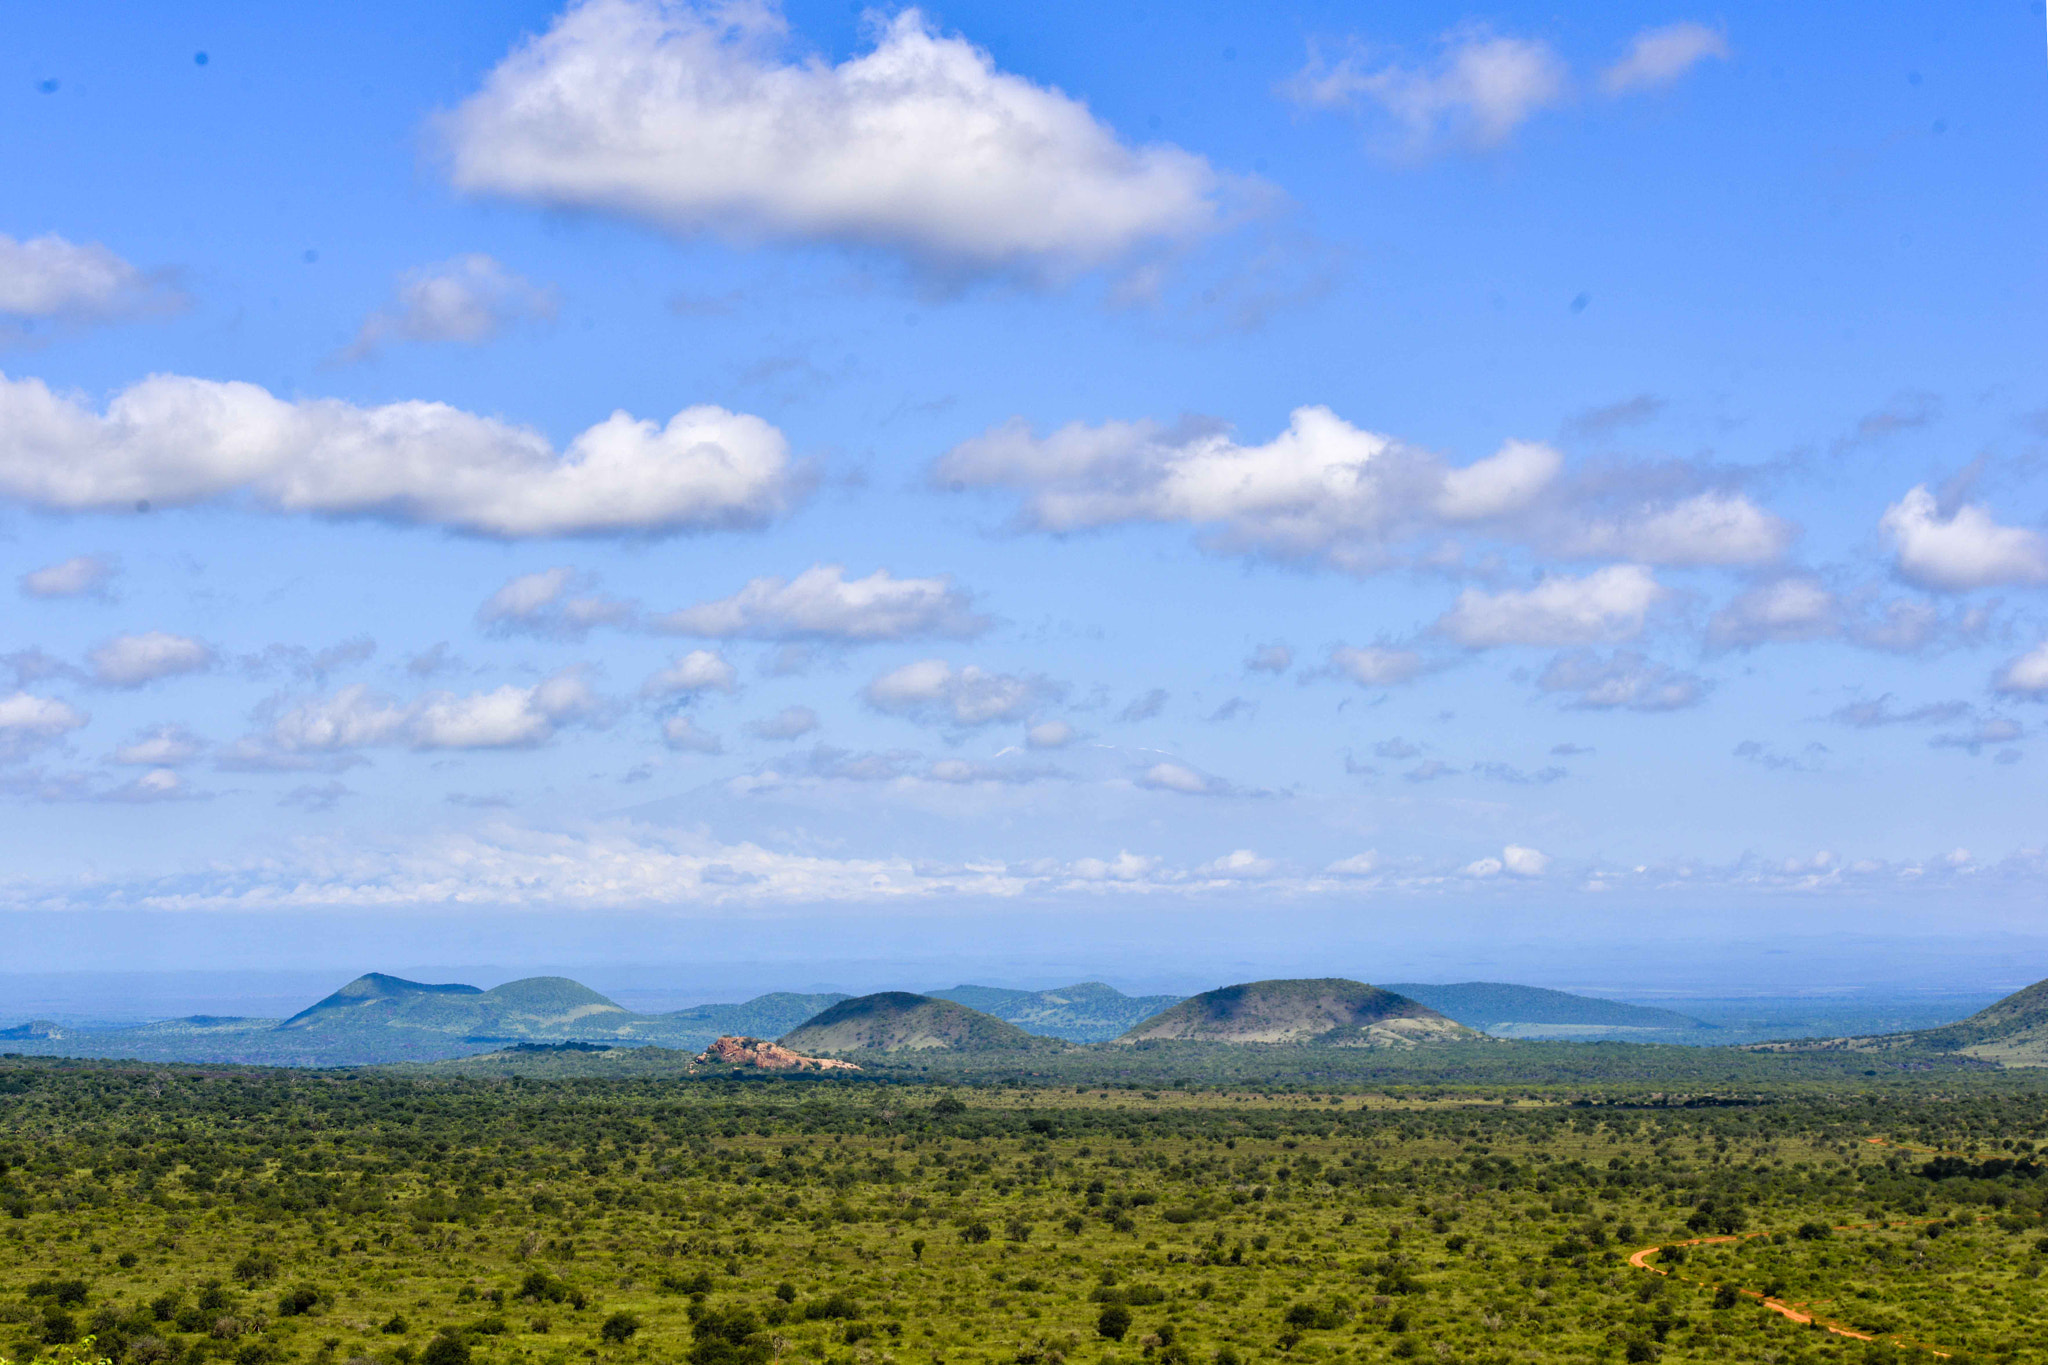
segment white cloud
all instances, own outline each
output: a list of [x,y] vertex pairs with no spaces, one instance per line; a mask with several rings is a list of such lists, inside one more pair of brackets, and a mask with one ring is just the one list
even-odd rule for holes
[[73,243],[53,233],[23,241],[0,233],[0,315],[23,320],[46,320],[75,323],[117,320],[176,310],[186,301],[160,277],[149,276],[101,245]]
[[564,639],[583,639],[595,626],[628,624],[635,616],[634,604],[598,594],[571,590],[589,586],[588,577],[565,565],[515,577],[499,588],[478,608],[477,619],[488,629],[500,634],[520,633]]
[[216,658],[211,648],[195,638],[159,631],[118,635],[95,647],[87,656],[93,680],[103,686],[134,688],[162,678],[203,671],[212,667]]
[[694,650],[673,661],[647,679],[641,690],[643,697],[666,697],[716,691],[730,694],[737,689],[737,673],[734,667],[716,652],[705,650]]
[[1510,645],[1575,645],[1630,638],[1641,631],[1647,614],[1666,594],[1649,570],[1638,565],[1611,565],[1579,578],[1555,574],[1529,589],[1489,593],[1473,587],[1462,591],[1451,610],[1436,623],[1436,629],[1472,649]]
[[552,320],[558,307],[555,290],[536,286],[485,254],[471,254],[404,273],[399,279],[391,302],[365,320],[354,342],[342,353],[345,360],[363,360],[392,341],[483,343],[523,320]]
[[1710,686],[1704,678],[1649,660],[1636,651],[1618,649],[1604,659],[1594,650],[1581,649],[1554,657],[1537,682],[1542,691],[1575,694],[1571,706],[1589,709],[1621,709],[1650,712],[1684,709],[1703,700]]
[[490,691],[465,695],[436,691],[404,703],[374,694],[361,683],[289,710],[277,718],[266,738],[271,751],[285,755],[342,751],[400,743],[416,749],[476,749],[530,747],[549,740],[561,726],[597,715],[599,703],[578,670],[567,670],[530,687],[506,685]]
[[1698,23],[1682,21],[1636,33],[1625,56],[1600,73],[1600,88],[1611,96],[1669,86],[1699,62],[1711,58],[1727,59],[1730,51],[1724,34]]
[[925,775],[933,781],[954,785],[989,783],[1018,785],[1066,775],[1051,767],[976,762],[950,758],[933,761]]
[[1998,674],[1993,684],[1995,689],[2002,693],[2040,698],[2048,697],[2048,643],[2044,643],[2008,663]]
[[95,799],[109,802],[139,804],[191,799],[204,795],[194,790],[181,774],[169,768],[154,768],[99,794]]
[[28,596],[42,598],[69,597],[103,593],[107,584],[115,572],[115,564],[110,557],[102,555],[81,555],[24,574],[19,581],[21,591]]
[[2031,529],[1998,525],[1985,507],[1965,503],[1944,518],[1934,494],[1923,485],[1914,487],[1880,519],[1880,526],[1894,546],[1898,571],[1911,581],[1936,590],[1961,591],[1996,585],[2037,585],[2048,581],[2048,539]]
[[1325,870],[1327,874],[1347,878],[1373,876],[1379,869],[1379,858],[1377,852],[1371,850],[1330,863]]
[[1350,110],[1369,100],[1401,130],[1404,150],[1416,155],[1454,146],[1485,148],[1500,145],[1534,114],[1563,102],[1569,96],[1569,79],[1563,62],[1546,42],[1497,35],[1474,25],[1447,34],[1437,60],[1427,66],[1384,65],[1369,70],[1365,52],[1354,50],[1333,64],[1312,52],[1308,65],[1282,86],[1283,92],[1303,106]]
[[1708,644],[1719,649],[1749,648],[1764,643],[1804,641],[1832,636],[1840,630],[1840,605],[1833,594],[1814,578],[1793,575],[1753,587],[1735,598],[1710,618],[1707,631]]
[[1790,524],[1756,506],[1743,496],[1722,492],[1707,492],[1688,497],[1666,507],[1645,509],[1622,519],[1590,521],[1575,527],[1562,538],[1562,549],[1577,557],[1618,558],[1679,566],[1728,566],[1765,564],[1780,558],[1795,535]]
[[1207,877],[1234,880],[1259,880],[1272,876],[1279,868],[1274,860],[1262,857],[1252,850],[1240,849],[1216,859],[1198,868],[1196,874]]
[[1002,721],[1020,721],[1063,692],[1062,686],[1040,676],[993,673],[971,664],[958,669],[939,659],[927,659],[903,666],[874,679],[862,693],[869,705],[880,711],[931,723],[976,726]]
[[800,705],[792,705],[781,709],[773,715],[753,722],[746,727],[755,737],[771,741],[790,741],[811,733],[821,728],[819,716],[812,708]]
[[1292,650],[1282,642],[1260,646],[1246,661],[1245,666],[1248,671],[1270,672],[1276,675],[1283,674],[1291,667],[1293,660]]
[[663,426],[618,412],[575,437],[560,455],[539,432],[429,401],[361,407],[334,398],[287,402],[252,384],[158,375],[123,390],[98,414],[77,397],[56,394],[39,380],[0,378],[0,495],[52,510],[125,510],[137,504],[191,505],[241,496],[257,507],[278,512],[379,516],[504,537],[695,531],[763,524],[784,511],[796,488],[783,434],[762,419],[706,405],[683,410]]
[[65,702],[19,691],[0,697],[0,758],[16,757],[84,726],[91,717]]
[[157,768],[172,768],[190,761],[203,752],[206,742],[182,726],[174,724],[163,724],[152,728],[113,751],[112,761],[124,765]]
[[715,755],[723,753],[723,742],[718,736],[702,729],[687,715],[678,714],[667,718],[663,724],[663,738],[669,748],[679,751]]
[[1509,440],[1498,452],[1464,467],[1445,470],[1434,503],[1434,511],[1447,522],[1477,521],[1507,516],[1525,509],[1555,481],[1562,467],[1562,455],[1552,447],[1539,443]]
[[1509,844],[1502,852],[1501,863],[1505,870],[1514,875],[1524,877],[1537,877],[1543,875],[1550,865],[1550,858],[1534,848]]
[[1076,860],[1068,869],[1073,876],[1084,881],[1109,881],[1136,882],[1146,880],[1159,866],[1159,859],[1135,854],[1123,849],[1114,860],[1087,858]]
[[775,4],[586,0],[499,63],[482,88],[442,123],[456,187],[551,206],[613,212],[688,236],[708,226],[742,242],[765,237],[891,249],[945,270],[1062,270],[1110,261],[1145,243],[1199,234],[1216,224],[1218,178],[1203,159],[1171,146],[1129,147],[1074,98],[995,69],[989,55],[961,39],[937,35],[914,8],[879,25],[873,48],[836,65],[780,55],[786,26]]
[[1030,726],[1026,733],[1026,742],[1032,749],[1055,749],[1064,747],[1074,742],[1078,735],[1074,727],[1064,720],[1052,719]]
[[1185,765],[1169,762],[1159,762],[1150,767],[1137,779],[1140,786],[1191,795],[1205,795],[1216,794],[1227,789],[1226,785],[1204,775]]
[[976,637],[988,628],[988,618],[973,614],[969,594],[955,587],[949,577],[897,578],[879,569],[862,579],[846,580],[844,566],[821,563],[788,580],[778,577],[753,578],[734,596],[658,616],[649,623],[656,629],[686,635],[778,641],[809,640],[864,642],[930,637],[962,639]]
[[1332,667],[1344,676],[1363,686],[1386,686],[1411,681],[1422,669],[1422,658],[1417,652],[1380,647],[1359,647],[1341,646],[1332,650],[1330,658]]
[[1498,876],[1503,870],[1504,864],[1499,858],[1486,857],[1467,864],[1462,870],[1465,876],[1483,879]]

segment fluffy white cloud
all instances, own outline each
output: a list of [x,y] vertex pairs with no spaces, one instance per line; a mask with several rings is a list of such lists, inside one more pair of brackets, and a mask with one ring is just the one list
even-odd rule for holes
[[41,380],[0,378],[0,496],[55,510],[116,510],[139,502],[186,506],[240,495],[258,507],[281,512],[381,516],[506,537],[631,532],[679,532],[762,524],[782,512],[795,492],[790,458],[783,434],[762,419],[706,405],[683,410],[663,426],[618,412],[575,437],[560,455],[540,433],[441,404],[415,401],[365,408],[335,399],[285,402],[256,385],[173,376],[153,376],[115,395],[101,415],[77,397],[54,393]]
[[737,689],[737,673],[734,667],[716,652],[705,650],[694,650],[673,661],[647,679],[641,690],[644,697],[664,697],[699,694],[706,691],[733,692]]
[[1140,786],[1191,795],[1207,795],[1218,794],[1227,790],[1227,785],[1185,765],[1171,762],[1159,762],[1146,769],[1137,780]]
[[1380,647],[1360,647],[1340,646],[1331,651],[1330,664],[1337,672],[1362,686],[1389,686],[1410,681],[1421,672],[1423,661],[1417,652]]
[[1260,880],[1272,876],[1279,868],[1274,860],[1262,857],[1252,850],[1240,849],[1204,864],[1197,869],[1197,875],[1228,880]]
[[18,691],[8,695],[0,695],[0,758],[15,757],[87,724],[90,718],[87,714],[62,701]]
[[1462,870],[1464,875],[1475,878],[1491,878],[1501,874],[1504,865],[1499,858],[1487,857],[1468,863]]
[[1111,261],[1143,243],[1198,234],[1216,222],[1218,178],[1203,159],[1171,146],[1129,147],[1074,98],[997,70],[988,55],[960,38],[939,36],[913,8],[880,25],[873,49],[838,64],[782,56],[785,24],[772,0],[740,3],[586,0],[503,60],[479,91],[443,122],[451,178],[458,188],[546,205],[612,212],[687,235],[709,226],[741,241],[769,237],[892,249],[943,269],[1060,269]]
[[1781,557],[1795,535],[1790,524],[1756,506],[1743,496],[1722,492],[1708,492],[1690,496],[1667,506],[1647,508],[1623,518],[1589,521],[1568,531],[1559,539],[1562,550],[1575,556],[1625,559],[1680,566],[1725,566],[1765,564]]
[[1747,648],[1766,643],[1804,641],[1836,635],[1840,628],[1840,605],[1833,594],[1815,579],[1794,575],[1759,585],[1743,592],[1710,618],[1707,631],[1708,644],[1719,649]]
[[1026,733],[1026,741],[1029,747],[1036,749],[1053,749],[1062,748],[1072,743],[1079,737],[1074,727],[1064,720],[1052,719],[1030,726]]
[[1506,871],[1516,876],[1535,877],[1543,875],[1550,863],[1549,857],[1534,848],[1508,844],[1501,854],[1501,864]]
[[1379,869],[1379,858],[1377,852],[1371,850],[1330,863],[1325,870],[1327,874],[1347,878],[1373,876]]
[[1611,96],[1664,87],[1674,82],[1698,63],[1709,58],[1727,59],[1730,51],[1724,34],[1699,23],[1682,21],[1636,33],[1625,56],[1600,73],[1600,88]]
[[1123,849],[1114,859],[1107,860],[1091,858],[1077,859],[1068,869],[1072,876],[1085,881],[1107,881],[1138,882],[1149,878],[1159,865],[1159,859],[1135,854]]
[[555,638],[582,639],[594,626],[628,624],[635,616],[634,604],[579,589],[589,586],[589,580],[571,567],[559,566],[552,569],[516,576],[498,589],[478,608],[478,621],[496,634],[523,633]]
[[753,578],[734,596],[657,616],[649,623],[656,629],[685,635],[779,641],[814,640],[862,642],[931,637],[965,639],[985,632],[989,620],[971,612],[969,594],[955,587],[949,577],[898,578],[881,569],[859,579],[847,580],[843,566],[821,563],[788,580],[778,577]]
[[772,741],[790,741],[820,729],[820,718],[812,707],[793,705],[781,709],[773,715],[750,723],[747,728],[755,737]]
[[1134,521],[1212,526],[1218,547],[1290,558],[1320,558],[1339,567],[1364,571],[1384,566],[1395,538],[1454,522],[1504,516],[1524,509],[1548,486],[1557,465],[1527,443],[1512,443],[1498,454],[1460,471],[1387,436],[1355,427],[1323,406],[1295,409],[1286,431],[1263,445],[1243,445],[1214,423],[1168,428],[1149,421],[1067,425],[1042,438],[1016,420],[953,448],[934,467],[934,480],[949,488],[1010,488],[1025,493],[1024,522],[1035,530],[1066,532]]
[[1452,608],[1435,624],[1438,630],[1470,648],[1523,645],[1551,646],[1585,644],[1629,638],[1639,633],[1649,612],[1665,594],[1649,570],[1638,565],[1612,565],[1581,577],[1555,574],[1529,589],[1489,593],[1473,587],[1463,590]]
[[195,759],[205,749],[205,742],[181,725],[164,724],[156,726],[114,750],[111,756],[113,761],[123,765],[156,768],[173,768]]
[[20,578],[20,588],[25,595],[41,598],[69,597],[102,593],[116,570],[111,557],[101,555],[81,555],[26,573]]
[[205,794],[195,791],[183,776],[170,768],[156,768],[140,774],[128,781],[98,794],[97,800],[116,803],[139,804],[203,798]]
[[1587,648],[1556,656],[1537,680],[1542,691],[1574,694],[1572,706],[1590,709],[1622,709],[1651,712],[1683,709],[1702,701],[1710,687],[1705,679],[1650,660],[1632,650],[1617,650],[1605,658]]
[[903,666],[874,679],[862,693],[869,705],[880,711],[927,722],[964,726],[977,726],[1003,721],[1020,721],[1064,691],[1061,686],[1040,676],[995,673],[971,664],[957,669],[943,660],[927,659]]
[[1894,546],[1898,571],[1911,581],[1936,590],[1959,591],[1998,585],[2037,585],[2048,581],[2048,538],[2031,529],[1998,525],[1984,506],[1964,503],[1944,518],[1935,496],[1923,485],[1913,488],[1881,517],[1880,526]]
[[343,352],[343,359],[363,360],[391,341],[482,343],[523,320],[552,320],[558,303],[553,289],[540,287],[509,271],[488,255],[472,254],[404,273],[399,279],[392,301],[366,319],[353,343]]
[[724,752],[721,738],[701,728],[688,715],[678,714],[666,719],[663,724],[663,738],[668,747],[677,751],[716,755]]
[[595,716],[599,704],[579,671],[569,670],[529,687],[507,686],[468,695],[437,691],[403,703],[373,693],[361,683],[291,709],[277,718],[266,737],[270,748],[285,755],[330,752],[402,743],[416,749],[478,749],[530,747],[550,739],[562,725]]
[[203,671],[212,667],[216,658],[211,648],[197,639],[161,631],[117,635],[91,650],[87,657],[93,680],[103,686],[134,688],[162,678]]
[[1570,84],[1564,63],[1547,43],[1498,35],[1473,25],[1449,33],[1436,60],[1425,66],[1384,65],[1370,68],[1363,51],[1355,49],[1333,64],[1312,53],[1309,64],[1281,87],[1298,104],[1327,109],[1351,109],[1368,102],[1398,125],[1409,153],[1425,153],[1448,146],[1491,147],[1506,141],[1531,116],[1568,98]]
[[2004,693],[2039,698],[2048,697],[2048,642],[2007,663],[1994,680],[1995,690]]
[[160,277],[149,276],[101,245],[73,243],[53,233],[23,241],[0,233],[0,314],[17,319],[69,322],[109,321],[174,310],[183,305],[184,299]]

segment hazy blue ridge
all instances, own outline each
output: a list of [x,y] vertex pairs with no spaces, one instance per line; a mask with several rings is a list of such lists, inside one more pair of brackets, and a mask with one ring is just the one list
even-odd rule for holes
[[1661,1032],[1710,1030],[1713,1026],[1675,1011],[1582,996],[1551,989],[1496,982],[1467,982],[1447,984],[1387,983],[1384,988],[1417,1001],[1464,1025],[1504,1036],[1531,1036],[1540,1030],[1615,1031],[1618,1037],[1646,1029]]
[[1179,1003],[1185,997],[1166,995],[1132,997],[1098,981],[1041,991],[1028,991],[967,984],[925,994],[957,1003],[1017,1025],[1027,1032],[1077,1042],[1107,1041],[1122,1034],[1134,1025]]

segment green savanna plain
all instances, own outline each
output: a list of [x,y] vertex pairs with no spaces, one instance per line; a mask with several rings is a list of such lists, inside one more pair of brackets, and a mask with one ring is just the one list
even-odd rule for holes
[[[2048,1076],[1962,1071],[1677,1091],[1628,1082],[1168,1082],[933,1078],[907,1065],[850,1076],[727,1074],[508,1075],[436,1068],[316,1072],[0,1058],[0,1357],[161,1365],[639,1365],[1267,1365],[1369,1362],[1806,1361],[2047,1360],[2048,1184],[2032,1155],[2048,1138]],[[1789,1321],[1738,1290],[1773,1293],[1875,1342]],[[1629,1265],[1634,1250],[1733,1236],[1650,1258],[1667,1276]]]

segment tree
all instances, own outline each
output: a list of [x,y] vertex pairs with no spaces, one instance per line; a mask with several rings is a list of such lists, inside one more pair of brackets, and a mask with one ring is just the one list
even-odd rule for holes
[[600,1339],[607,1344],[622,1345],[631,1339],[640,1329],[642,1324],[638,1317],[628,1312],[614,1312],[605,1320],[600,1329]]
[[469,1365],[471,1357],[470,1347],[460,1336],[444,1331],[435,1336],[424,1349],[420,1357],[421,1365]]
[[1103,1309],[1098,1318],[1096,1327],[1099,1335],[1113,1341],[1122,1341],[1130,1329],[1132,1319],[1129,1310],[1121,1304],[1111,1304]]

